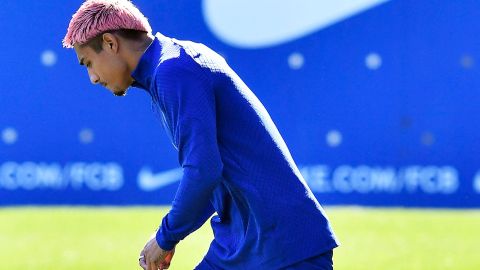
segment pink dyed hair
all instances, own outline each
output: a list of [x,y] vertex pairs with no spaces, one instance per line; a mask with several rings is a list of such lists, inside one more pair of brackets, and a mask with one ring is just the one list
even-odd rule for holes
[[113,30],[126,29],[137,30],[151,33],[152,29],[146,17],[128,0],[86,0],[80,7],[77,12],[73,15],[68,27],[67,33],[62,42],[65,48],[72,48],[76,44],[82,45],[86,43],[91,39],[104,32]]

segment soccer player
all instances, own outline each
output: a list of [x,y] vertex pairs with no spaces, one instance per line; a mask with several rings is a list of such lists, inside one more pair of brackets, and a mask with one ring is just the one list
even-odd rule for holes
[[128,0],[89,0],[84,2],[71,19],[63,44],[66,48],[74,48],[80,64],[85,65],[92,84],[101,84],[117,96],[124,96],[130,87],[143,89],[151,98],[154,110],[161,119],[174,147],[178,150],[179,162],[183,169],[183,175],[169,213],[164,217],[156,233],[146,244],[140,254],[140,266],[144,269],[168,269],[175,245],[202,225],[216,212],[210,221],[214,234],[214,238],[207,253],[196,269],[333,269],[333,250],[338,244],[325,213],[302,177],[284,141],[265,108],[249,88],[219,55],[202,44],[170,38],[158,33],[154,36],[146,17]]

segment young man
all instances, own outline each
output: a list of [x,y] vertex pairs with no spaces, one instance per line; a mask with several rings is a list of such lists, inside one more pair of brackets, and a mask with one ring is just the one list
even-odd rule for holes
[[210,221],[214,234],[214,238],[207,253],[196,269],[333,269],[332,251],[338,244],[323,210],[306,184],[292,158],[284,141],[263,105],[232,69],[227,64],[223,58],[202,44],[168,38],[159,33],[153,36],[147,20],[133,4],[126,0],[90,0],[85,2],[73,16],[63,42],[65,47],[74,48],[81,65],[85,65],[92,83],[101,84],[117,96],[124,96],[130,86],[144,89],[151,96],[153,105],[179,155],[179,161],[184,173],[170,211],[164,218],[156,234],[147,243],[141,252],[140,264],[143,269],[167,269],[175,246],[188,235],[200,227],[212,214],[217,213]]

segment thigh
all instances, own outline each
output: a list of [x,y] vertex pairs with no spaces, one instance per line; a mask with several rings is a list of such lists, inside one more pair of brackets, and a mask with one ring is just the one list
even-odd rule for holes
[[283,269],[285,270],[333,270],[333,251],[329,251],[322,254],[294,264]]

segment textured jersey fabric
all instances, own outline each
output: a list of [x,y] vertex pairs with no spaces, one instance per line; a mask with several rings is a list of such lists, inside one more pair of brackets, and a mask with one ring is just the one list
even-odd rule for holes
[[337,242],[322,208],[306,184],[292,158],[284,141],[263,105],[232,69],[227,64],[223,58],[202,44],[173,39],[157,34],[154,40],[142,57],[132,75],[135,81],[132,86],[146,89],[152,98],[152,108],[158,114],[174,146],[178,151],[179,162],[183,169],[183,175],[169,213],[164,217],[156,236],[159,246],[167,250],[172,249],[178,242],[197,229],[215,212],[217,213],[210,221],[215,236],[205,257],[209,263],[220,269],[278,269],[329,251],[337,246]]

